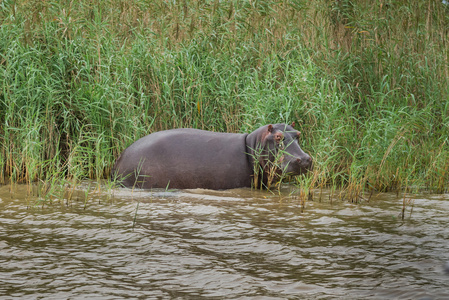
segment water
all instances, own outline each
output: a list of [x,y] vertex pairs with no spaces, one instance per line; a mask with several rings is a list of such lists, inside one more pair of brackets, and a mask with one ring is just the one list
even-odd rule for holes
[[444,264],[449,261],[449,195],[413,195],[413,210],[408,206],[404,222],[400,217],[402,199],[393,194],[375,195],[370,202],[357,205],[338,201],[329,202],[329,194],[324,190],[321,203],[316,192],[314,201],[308,201],[303,209],[297,196],[288,196],[289,191],[283,191],[283,197],[264,192],[241,189],[226,191],[212,191],[198,190],[154,193],[116,189],[113,194],[90,192],[85,206],[84,192],[80,191],[68,205],[66,200],[48,205],[29,208],[28,204],[37,199],[25,196],[27,187],[18,185],[12,195],[8,186],[0,186],[0,299],[55,299],[340,299],[449,299],[449,276],[444,273]]

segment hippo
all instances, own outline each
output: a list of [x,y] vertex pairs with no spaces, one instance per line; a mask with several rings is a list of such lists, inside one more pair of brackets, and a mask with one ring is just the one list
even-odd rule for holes
[[265,125],[248,134],[230,133],[220,133],[188,128],[174,129],[152,133],[138,140],[124,150],[117,160],[111,172],[111,178],[126,187],[134,187],[147,189],[158,188],[193,189],[198,188],[219,190],[246,187],[269,188],[277,180],[281,179],[286,175],[298,175],[307,172],[312,166],[312,158],[302,150],[297,142],[301,133],[293,128],[294,123],[290,125],[284,124]]

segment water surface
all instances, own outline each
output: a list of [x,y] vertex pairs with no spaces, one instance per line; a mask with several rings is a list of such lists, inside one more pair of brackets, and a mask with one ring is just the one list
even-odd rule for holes
[[84,191],[77,192],[71,200],[54,200],[51,205],[29,206],[37,201],[35,197],[27,196],[27,186],[19,186],[12,189],[8,186],[0,186],[0,298],[5,299],[22,298],[33,299],[278,299],[449,299],[449,276],[444,273],[443,266],[449,259],[449,195],[412,195],[413,209],[407,206],[405,220],[401,220],[402,197],[398,198],[395,194],[380,194],[361,204],[353,204],[335,200],[329,203],[329,193],[324,191],[320,202],[317,191],[313,201],[307,201],[304,208],[296,194],[285,188],[281,196],[248,189],[221,191],[193,190],[168,192],[160,191],[131,191],[127,189],[115,189],[112,194],[105,192],[90,192],[86,199]]

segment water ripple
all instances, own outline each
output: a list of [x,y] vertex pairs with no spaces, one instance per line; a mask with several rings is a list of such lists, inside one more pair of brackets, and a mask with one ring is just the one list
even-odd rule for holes
[[414,195],[413,211],[408,207],[406,220],[402,221],[399,216],[402,201],[389,194],[362,205],[335,203],[308,202],[304,211],[297,200],[245,189],[221,192],[201,190],[156,193],[144,191],[117,190],[113,199],[94,194],[85,209],[84,202],[58,203],[45,207],[29,208],[26,197],[11,197],[0,187],[0,298],[95,299],[143,298],[148,299],[278,299],[292,298],[311,299],[357,298],[378,299],[449,299],[449,278],[442,270],[444,262],[449,261],[447,216],[449,209],[448,197]]

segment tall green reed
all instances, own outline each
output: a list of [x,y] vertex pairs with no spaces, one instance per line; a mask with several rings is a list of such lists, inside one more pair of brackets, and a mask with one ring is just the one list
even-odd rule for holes
[[447,26],[449,22],[446,8],[436,1],[411,2],[396,0],[387,2],[357,1],[187,1],[68,1],[56,2],[24,1],[2,2],[0,34],[0,121],[0,180],[18,182],[51,181],[55,176],[74,183],[83,178],[101,179],[108,176],[115,159],[124,148],[140,137],[154,131],[176,127],[193,127],[218,131],[247,132],[267,123],[296,121],[302,134],[302,147],[314,157],[315,167],[308,180],[299,182],[310,189],[328,186],[348,189],[347,198],[356,199],[367,190],[398,190],[405,185],[425,187],[438,192],[446,191],[449,178],[448,147],[447,138],[449,131]]

